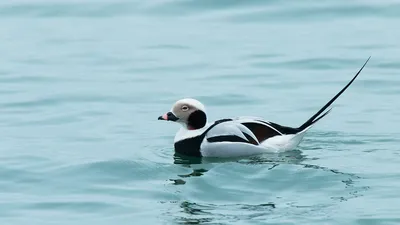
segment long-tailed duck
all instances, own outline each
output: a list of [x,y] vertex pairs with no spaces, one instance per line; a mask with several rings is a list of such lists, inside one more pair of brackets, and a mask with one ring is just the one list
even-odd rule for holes
[[177,133],[174,140],[174,147],[176,152],[187,156],[208,157],[234,157],[247,156],[269,152],[278,152],[292,150],[296,148],[303,138],[307,130],[311,128],[316,122],[328,114],[332,108],[327,109],[352,83],[357,77],[370,59],[370,56],[362,67],[348,84],[327,103],[315,114],[299,127],[292,127],[284,126],[257,118],[245,117],[222,119],[211,123],[207,123],[206,111],[204,105],[196,99],[187,98],[177,101],[169,112],[159,117],[158,120],[163,120],[176,122],[183,125]]

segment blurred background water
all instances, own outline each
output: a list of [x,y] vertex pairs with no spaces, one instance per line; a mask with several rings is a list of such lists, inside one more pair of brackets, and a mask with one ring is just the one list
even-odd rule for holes
[[[0,224],[304,224],[400,224],[400,156],[399,151],[400,97],[400,29],[400,0],[315,1],[166,0],[140,1],[16,0],[0,2],[0,207]],[[299,126],[314,113],[348,82],[370,55],[371,60],[358,79],[336,103],[332,113],[312,129],[297,150],[286,153],[228,160],[195,160],[174,156],[173,138],[179,126],[157,121],[157,117],[168,110],[176,100],[186,97],[195,97],[205,104],[211,120],[242,115],[257,116],[289,126]]]

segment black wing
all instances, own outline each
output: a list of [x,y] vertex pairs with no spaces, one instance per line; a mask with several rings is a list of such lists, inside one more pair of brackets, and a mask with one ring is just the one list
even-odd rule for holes
[[297,128],[288,127],[280,125],[275,123],[258,120],[254,120],[256,121],[250,121],[242,122],[242,124],[248,128],[257,138],[257,139],[260,143],[272,137],[290,134],[295,134],[301,131]]
[[238,123],[225,123],[233,121],[232,119],[226,119],[220,120],[215,122],[211,127],[206,130],[205,134],[207,137],[207,141],[211,143],[222,142],[239,142],[251,144],[258,145],[259,143],[254,136],[252,138],[252,132],[245,129],[242,124]]

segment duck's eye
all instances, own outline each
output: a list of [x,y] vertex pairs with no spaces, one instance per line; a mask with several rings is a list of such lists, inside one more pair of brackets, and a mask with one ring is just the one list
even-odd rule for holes
[[189,107],[185,105],[184,106],[183,105],[181,109],[183,110],[181,111],[188,111],[189,109]]

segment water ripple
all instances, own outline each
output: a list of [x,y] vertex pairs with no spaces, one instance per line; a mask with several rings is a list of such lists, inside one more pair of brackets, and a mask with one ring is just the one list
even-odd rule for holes
[[335,70],[347,68],[354,68],[354,65],[357,65],[361,62],[358,60],[352,60],[340,58],[311,58],[307,59],[295,60],[276,62],[262,62],[252,63],[252,66],[256,67],[265,68],[291,68],[295,69],[314,70]]
[[10,5],[6,5],[0,6],[0,15],[3,17],[14,17],[18,16],[33,17],[45,18],[52,17],[101,17],[99,18],[118,16],[125,15],[129,15],[131,11],[137,8],[135,4],[129,3],[120,2],[114,3],[102,3],[98,4],[90,3],[74,3],[60,2],[51,4],[45,3],[35,2],[37,3],[23,3]]
[[239,23],[244,22],[263,22],[267,21],[294,22],[313,22],[317,21],[320,22],[324,20],[345,20],[349,18],[364,18],[379,17],[383,18],[388,17],[399,17],[398,13],[400,6],[399,4],[390,4],[378,6],[377,5],[355,4],[351,5],[347,4],[337,4],[333,5],[307,6],[308,7],[303,6],[287,8],[283,6],[277,10],[266,8],[257,9],[247,13],[242,13],[238,15],[229,16],[227,20],[231,22]]

